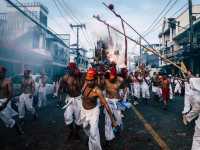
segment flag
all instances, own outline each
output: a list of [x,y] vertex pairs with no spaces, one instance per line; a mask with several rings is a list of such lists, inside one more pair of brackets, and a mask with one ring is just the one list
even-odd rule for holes
[[181,73],[182,71],[184,78],[185,76],[186,71],[187,73],[187,69],[183,61],[181,61]]

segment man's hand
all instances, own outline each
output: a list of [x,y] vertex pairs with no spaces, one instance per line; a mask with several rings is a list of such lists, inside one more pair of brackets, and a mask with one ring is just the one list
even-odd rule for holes
[[7,104],[7,102],[6,102],[1,105],[0,106],[0,111],[1,111],[6,108]]
[[33,95],[31,94],[30,93],[29,98],[32,99]]
[[113,118],[112,120],[112,126],[114,129],[117,125],[115,120]]
[[186,125],[187,127],[188,123],[185,115],[183,115],[183,119],[182,117],[184,125]]

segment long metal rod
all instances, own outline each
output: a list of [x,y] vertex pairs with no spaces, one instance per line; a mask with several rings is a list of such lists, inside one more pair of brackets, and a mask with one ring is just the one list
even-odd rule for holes
[[[125,36],[124,37],[125,42],[124,40],[125,44],[125,61],[124,62],[127,67],[127,37]],[[121,18],[121,22],[124,35],[127,35],[126,34],[124,23],[124,22]]]
[[157,50],[153,48],[153,47],[141,34],[135,29],[124,19],[117,13],[113,10],[115,9],[110,9],[108,5],[107,5],[103,2],[102,4],[107,8],[113,13],[114,13],[116,17],[118,17],[128,26],[137,34],[140,35],[138,36],[142,38],[140,39],[142,39],[147,43],[149,47],[156,51]]
[[167,63],[169,63],[173,65],[177,68],[184,72],[184,73],[188,73],[178,65],[170,60],[164,57],[156,51],[153,49],[151,49],[141,44],[137,41],[130,37],[126,35],[123,35],[125,34],[116,28],[112,26],[105,21],[100,19],[101,18],[97,16],[93,16],[97,21],[101,22],[107,26],[108,26],[120,34],[127,37],[127,39],[128,39],[133,42],[139,45],[147,50],[147,51],[151,52],[162,59]]

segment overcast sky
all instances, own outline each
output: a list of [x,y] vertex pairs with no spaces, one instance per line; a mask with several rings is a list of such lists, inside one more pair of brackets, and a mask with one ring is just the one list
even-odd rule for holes
[[[120,13],[122,17],[123,17],[137,30],[143,35],[145,31],[153,21],[158,15],[164,7],[170,0],[103,0],[105,1],[100,0],[19,0],[22,2],[32,2],[30,1],[40,2],[47,7],[48,7],[49,11],[48,20],[48,24],[52,29],[58,33],[71,33],[71,44],[76,43],[76,32],[71,30],[69,25],[70,23],[74,24],[78,23],[72,19],[71,14],[77,18],[82,23],[86,24],[85,36],[81,31],[80,39],[81,41],[81,46],[87,48],[94,48],[94,42],[101,37],[105,37],[108,35],[106,27],[102,24],[93,19],[92,16],[98,14],[103,19],[104,19],[111,24],[121,30],[121,24],[119,19],[117,18],[102,5],[102,1],[108,4],[112,3],[115,7],[115,10]],[[165,17],[174,17],[181,13],[180,12],[173,16],[173,14],[179,10],[183,5],[187,3],[188,0],[171,0],[172,2],[166,10],[172,5],[173,5],[169,12]],[[159,22],[148,36],[146,36],[147,40],[151,43],[158,43],[158,35],[161,30],[160,29],[162,20],[161,22]],[[138,39],[135,33],[126,26],[126,31],[132,38]],[[123,44],[123,38],[117,34],[111,31],[113,37]],[[135,49],[136,45],[129,41],[128,44],[130,49]],[[63,14],[61,15],[55,5],[55,1]],[[200,0],[193,0],[194,4],[200,3]]]

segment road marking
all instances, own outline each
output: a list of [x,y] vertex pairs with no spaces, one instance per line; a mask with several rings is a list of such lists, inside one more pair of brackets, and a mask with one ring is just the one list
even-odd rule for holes
[[150,133],[159,146],[160,146],[161,150],[170,150],[170,149],[166,143],[165,142],[153,128],[144,118],[142,114],[137,110],[135,106],[132,106],[132,109],[135,113],[139,119],[144,125],[145,129]]

